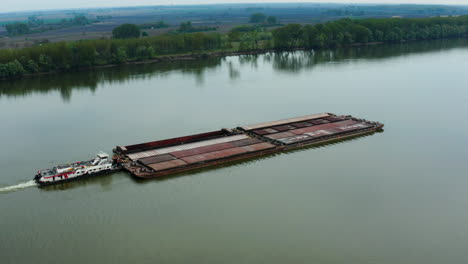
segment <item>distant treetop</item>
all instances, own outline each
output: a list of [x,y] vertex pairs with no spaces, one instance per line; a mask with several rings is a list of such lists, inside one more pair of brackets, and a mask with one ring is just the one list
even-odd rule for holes
[[255,13],[250,16],[249,23],[261,24],[276,25],[277,23],[277,18],[274,16],[268,16],[268,18],[265,14],[261,13]]
[[138,38],[140,35],[140,30],[138,26],[134,24],[123,24],[113,29],[112,34],[113,38],[119,39]]
[[267,18],[267,16],[265,14],[258,12],[259,13],[255,13],[250,16],[249,24],[250,23],[264,23]]

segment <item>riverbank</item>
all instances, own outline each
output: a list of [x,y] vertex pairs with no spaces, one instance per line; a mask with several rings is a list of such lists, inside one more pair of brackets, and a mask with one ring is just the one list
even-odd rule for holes
[[[299,47],[298,48],[282,49],[262,49],[241,51],[237,50],[221,50],[209,52],[184,54],[176,54],[164,55],[145,60],[138,60],[128,61],[117,64],[112,64],[100,65],[75,69],[72,71],[89,71],[94,69],[118,67],[120,66],[129,65],[150,64],[174,61],[193,60],[214,57],[226,57],[230,56],[253,55],[257,55],[276,52],[282,52],[286,51],[290,52],[294,51],[313,50],[309,48]],[[69,70],[63,70],[61,71],[54,71],[31,73],[26,73],[20,76],[9,78],[0,78],[1,81],[11,80],[23,78],[31,78],[37,76],[49,75],[70,72]],[[368,46],[386,44],[383,42],[372,42],[370,43],[357,43],[350,45],[334,48],[337,49],[345,47]]]
[[[146,60],[139,60],[127,61],[122,63],[116,64],[99,65],[90,67],[85,67],[76,69],[73,71],[89,71],[96,69],[110,68],[128,65],[136,65],[160,63],[166,62],[190,60],[218,57],[238,56],[247,55],[258,55],[277,52],[288,52],[310,50],[314,50],[314,49],[301,47],[285,49],[262,49],[241,51],[237,50],[219,50],[210,52],[183,54],[177,54],[163,55]],[[422,42],[426,40],[420,41],[402,41],[397,43],[379,42],[357,43],[333,48],[334,50],[346,48],[370,46],[383,45],[385,44],[390,45],[394,45],[411,42]],[[71,72],[69,71],[51,71],[47,72],[41,72],[29,74],[25,74],[19,77],[13,78],[6,78],[0,79],[2,81],[24,78],[33,78],[36,76],[40,76],[64,73]],[[315,49],[318,51],[330,48],[323,48],[321,49]],[[429,40],[431,41],[444,40],[442,39],[438,39],[436,40]],[[458,38],[461,39],[468,37],[468,35],[463,38]]]

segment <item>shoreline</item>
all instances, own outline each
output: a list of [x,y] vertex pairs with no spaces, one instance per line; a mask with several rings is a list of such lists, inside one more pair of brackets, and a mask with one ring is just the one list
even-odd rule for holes
[[[49,75],[72,72],[75,71],[89,71],[95,69],[99,69],[110,68],[129,65],[153,64],[157,63],[177,61],[202,59],[206,58],[248,55],[255,55],[278,52],[288,52],[310,50],[320,50],[324,48],[315,49],[300,47],[299,48],[285,49],[262,49],[246,51],[240,51],[228,50],[186,54],[188,53],[182,54],[162,55],[152,59],[137,61],[129,61],[118,64],[113,64],[99,65],[88,67],[75,69],[72,71],[56,71],[42,72],[30,74],[25,74],[19,77],[13,78],[6,78],[0,79],[0,81],[4,81],[17,80],[25,78],[33,78],[37,76]],[[418,40],[414,41],[404,41],[396,43],[384,42],[357,43],[349,45],[332,48],[333,49],[338,49],[346,47],[354,47],[371,46],[387,44],[393,45],[398,44],[412,42],[418,42]],[[436,40],[442,40],[441,38]]]
[[[162,55],[158,57],[146,60],[136,61],[128,61],[123,63],[117,64],[113,64],[99,65],[88,67],[75,69],[72,71],[87,71],[95,69],[111,68],[120,66],[129,65],[151,64],[156,63],[176,61],[190,60],[194,60],[213,57],[226,57],[230,56],[251,55],[256,55],[269,53],[276,52],[289,52],[293,51],[314,50],[314,49],[305,48],[301,48],[283,49],[264,49],[245,51],[217,51],[197,53],[187,54],[182,54]],[[65,71],[57,71],[41,72],[30,74],[25,74],[19,77],[13,78],[6,78],[0,79],[0,81],[17,80],[24,78],[32,78],[36,76],[51,75],[55,74],[73,72],[64,70]],[[373,42],[371,43],[360,44],[356,44],[341,47],[368,46],[385,44],[385,42]],[[337,48],[342,48],[340,47],[336,47]]]

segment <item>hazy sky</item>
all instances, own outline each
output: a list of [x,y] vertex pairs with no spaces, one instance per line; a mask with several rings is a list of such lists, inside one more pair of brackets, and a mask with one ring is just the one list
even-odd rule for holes
[[1,12],[37,10],[51,9],[72,8],[99,7],[125,6],[148,5],[162,5],[195,4],[222,3],[262,3],[285,2],[299,3],[308,2],[348,3],[378,3],[399,4],[403,3],[424,4],[457,4],[468,5],[468,0],[382,0],[315,0],[262,0],[258,1],[252,0],[230,0],[226,1],[218,0],[12,0],[1,0],[0,11]]

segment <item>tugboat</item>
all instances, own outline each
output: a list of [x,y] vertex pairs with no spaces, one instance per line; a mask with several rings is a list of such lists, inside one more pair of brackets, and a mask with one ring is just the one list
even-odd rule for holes
[[67,164],[59,165],[50,169],[47,169],[38,171],[34,178],[37,183],[42,186],[64,182],[88,177],[107,172],[110,172],[119,169],[119,167],[115,160],[110,159],[108,153],[98,153],[95,159],[87,161],[83,161]]

